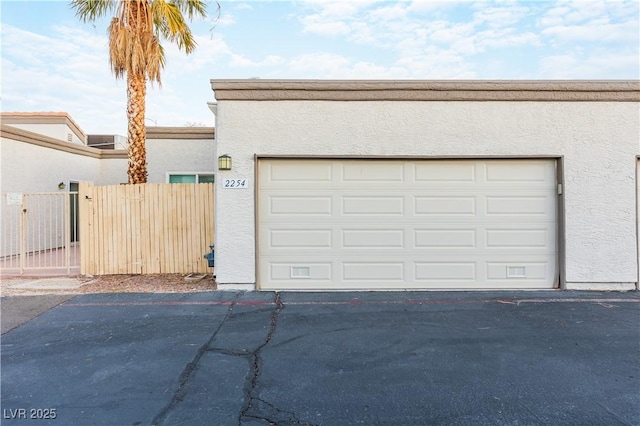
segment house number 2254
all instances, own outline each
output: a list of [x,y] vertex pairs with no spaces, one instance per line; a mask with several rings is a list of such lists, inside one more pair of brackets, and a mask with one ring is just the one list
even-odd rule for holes
[[247,179],[224,179],[223,182],[223,188],[228,189],[245,189],[249,188]]

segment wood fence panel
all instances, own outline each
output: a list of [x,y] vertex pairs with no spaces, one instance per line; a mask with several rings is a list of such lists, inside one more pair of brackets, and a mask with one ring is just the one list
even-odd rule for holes
[[160,228],[163,228],[156,223],[161,222],[163,212],[158,203],[158,195],[157,186],[149,184],[143,191],[139,184],[135,186],[138,190],[138,195],[143,202],[141,204],[142,215],[140,219],[141,238],[139,243],[141,247],[140,265],[144,274],[160,273],[160,260],[157,254],[157,250],[153,250],[153,247],[157,246],[161,238]]
[[[104,203],[104,191],[98,186],[89,198],[93,201],[93,226],[90,233],[90,243],[95,249],[95,254],[92,255],[91,263],[95,265],[95,268],[91,274],[97,274],[99,275],[104,274],[103,266],[106,253],[104,253],[101,235],[104,233],[102,229],[103,223],[99,219],[97,212],[101,212],[104,211],[103,205]],[[82,246],[82,235],[81,237],[81,248]]]
[[140,202],[142,197],[138,185],[126,185],[128,191],[129,191],[131,200],[138,201],[131,203],[131,210],[130,225],[131,235],[129,239],[130,241],[130,248],[129,257],[136,260],[133,269],[139,273],[144,273],[144,267],[142,260],[145,252],[143,242],[143,237],[142,218],[148,216],[148,209],[145,209],[145,203]]
[[116,192],[116,199],[117,205],[116,216],[118,229],[117,236],[117,241],[121,241],[123,244],[116,244],[116,254],[118,269],[119,273],[126,273],[128,256],[127,247],[127,241],[130,239],[126,237],[128,225],[126,215],[126,213],[129,208],[130,203],[127,202],[129,196],[125,187],[125,191]]
[[81,243],[81,273],[94,275],[117,274],[192,273],[208,273],[212,271],[204,257],[214,240],[214,184],[158,184],[122,185],[95,187],[87,183],[79,183],[79,231]]

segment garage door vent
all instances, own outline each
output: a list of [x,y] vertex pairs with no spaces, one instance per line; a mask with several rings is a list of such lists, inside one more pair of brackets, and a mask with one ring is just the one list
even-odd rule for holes
[[526,271],[525,266],[508,266],[507,269],[507,277],[510,278],[525,278],[526,276]]
[[293,266],[292,268],[291,266],[291,275],[290,273],[291,278],[310,278],[310,268],[308,267]]

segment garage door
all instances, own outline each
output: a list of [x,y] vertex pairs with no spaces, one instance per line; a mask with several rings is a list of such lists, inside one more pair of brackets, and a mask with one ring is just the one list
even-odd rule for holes
[[553,288],[556,284],[556,176],[554,160],[336,160],[300,159],[263,159],[259,161],[258,184],[258,287],[264,289],[284,290],[415,289],[504,289]]

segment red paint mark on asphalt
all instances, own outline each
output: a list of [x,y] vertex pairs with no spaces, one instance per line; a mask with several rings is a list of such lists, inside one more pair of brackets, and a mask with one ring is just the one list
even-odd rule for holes
[[[197,305],[203,305],[226,306],[233,304],[231,301],[150,301],[148,302],[100,302],[80,303],[68,302],[61,305],[62,306],[71,306],[75,307],[92,306],[174,306]],[[275,303],[271,302],[247,301],[245,302],[235,302],[235,306],[250,306],[271,305]]]
[[[557,298],[553,299],[477,299],[473,300],[449,299],[410,299],[397,301],[393,300],[379,301],[363,301],[358,299],[346,301],[299,301],[285,302],[284,305],[300,306],[309,305],[401,305],[437,305],[475,303],[497,303],[518,305],[522,303],[592,303],[596,304],[607,303],[640,303],[640,298],[622,299],[615,299],[611,298],[603,299],[584,299],[574,298],[568,299]],[[125,306],[186,306],[195,305],[228,306],[232,304],[236,306],[258,306],[275,305],[275,302],[255,301],[240,301],[236,302],[228,301],[150,301],[144,302],[95,302],[83,303],[67,302],[61,305],[68,307]]]
[[514,299],[513,302],[518,303],[560,303],[564,302],[571,303],[636,303],[640,302],[640,298],[624,299],[584,299],[575,298],[571,299]]

